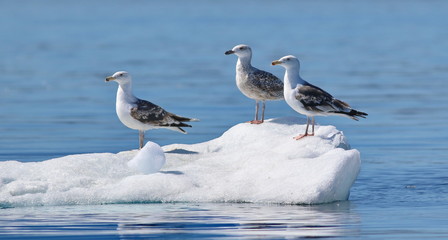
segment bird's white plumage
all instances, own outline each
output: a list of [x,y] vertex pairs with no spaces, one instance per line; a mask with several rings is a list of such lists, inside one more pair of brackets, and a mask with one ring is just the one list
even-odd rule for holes
[[[139,121],[131,116],[131,109],[137,107],[137,98],[133,95],[132,90],[132,83],[130,75],[126,73],[122,72],[118,72],[113,75],[119,84],[117,92],[116,101],[116,112],[119,119],[123,124],[129,128],[137,130],[145,131],[150,129],[155,128],[155,126],[148,124],[143,123]],[[122,78],[118,78],[119,75]]]
[[[307,116],[307,126],[304,134],[294,138],[298,140],[306,136],[314,136],[314,116],[320,116],[337,115],[347,117],[357,121],[359,117],[365,118],[368,114],[358,111],[351,108],[350,105],[340,100],[336,99],[330,94],[323,90],[307,82],[300,77],[300,62],[296,57],[289,55],[272,62],[273,65],[280,65],[286,69],[284,79],[284,98],[288,105],[297,112]],[[311,117],[312,129],[312,133],[308,135],[308,126],[310,125],[310,121],[309,117]]]
[[183,123],[190,121],[198,121],[198,119],[188,118],[179,116],[166,111],[163,108],[145,100],[139,99],[132,94],[132,82],[131,77],[127,72],[121,71],[111,76],[106,78],[106,81],[114,81],[119,84],[117,92],[116,103],[116,112],[119,119],[125,126],[132,129],[139,130],[139,138],[140,148],[143,148],[144,134],[146,130],[157,128],[166,128],[172,130],[178,131],[185,134],[187,132],[180,127],[191,127],[190,125]]
[[317,114],[316,113],[311,111],[307,111],[304,106],[301,102],[297,100],[295,96],[297,96],[299,87],[303,85],[297,84],[294,85],[296,86],[286,87],[284,90],[284,96],[285,100],[289,106],[299,113],[305,115],[309,116],[313,116]]
[[[299,88],[308,83],[300,77],[299,70],[299,64],[293,64],[287,68],[285,73],[284,80],[284,98],[287,103],[291,108],[299,113],[307,116],[324,115],[324,112],[321,113],[307,110],[302,102],[298,101],[296,97],[299,93]],[[292,59],[288,61],[293,61]]]
[[321,116],[336,115],[349,116],[345,114],[352,110],[348,104],[336,99],[325,91],[309,83],[300,77],[300,62],[295,56],[290,55],[273,62],[273,65],[281,65],[286,69],[284,79],[284,97],[289,106],[298,112],[307,116]]

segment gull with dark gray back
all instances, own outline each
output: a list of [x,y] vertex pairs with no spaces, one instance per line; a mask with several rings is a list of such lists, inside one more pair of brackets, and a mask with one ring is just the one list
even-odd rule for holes
[[106,82],[113,81],[118,82],[119,86],[117,91],[116,104],[116,110],[118,117],[123,124],[128,127],[139,131],[139,148],[143,148],[144,138],[144,134],[146,130],[158,128],[164,128],[185,133],[187,132],[181,127],[192,127],[184,122],[199,121],[198,119],[184,117],[168,112],[159,106],[145,100],[140,99],[134,96],[132,92],[132,82],[130,74],[124,71],[120,71],[106,78]]

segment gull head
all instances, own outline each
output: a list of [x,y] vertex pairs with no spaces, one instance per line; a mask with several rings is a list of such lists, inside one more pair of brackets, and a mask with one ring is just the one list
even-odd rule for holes
[[131,76],[125,71],[119,71],[115,73],[112,76],[106,77],[105,81],[107,82],[114,81],[120,84],[122,84],[129,83],[131,80]]
[[225,55],[235,54],[236,55],[239,57],[251,57],[252,52],[250,47],[247,45],[241,44],[232,48],[232,49],[225,52]]
[[299,60],[294,56],[293,55],[289,55],[283,57],[278,60],[273,61],[272,64],[273,65],[279,65],[287,69],[292,68],[299,68],[300,66]]

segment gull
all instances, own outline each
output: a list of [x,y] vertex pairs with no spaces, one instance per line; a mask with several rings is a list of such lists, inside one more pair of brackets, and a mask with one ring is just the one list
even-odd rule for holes
[[[265,104],[265,100],[279,100],[283,99],[283,84],[281,80],[272,74],[268,72],[257,69],[251,65],[252,51],[250,47],[243,44],[241,44],[236,46],[232,49],[225,52],[226,55],[234,54],[238,56],[238,60],[236,66],[236,84],[239,90],[247,97],[256,100],[255,119],[249,122],[253,124],[260,124],[264,122]],[[262,101],[262,113],[261,120],[258,119],[259,101]]]
[[132,92],[132,80],[130,74],[124,71],[119,71],[106,78],[106,82],[114,81],[119,84],[117,92],[116,103],[116,112],[120,121],[129,128],[134,129],[139,131],[139,149],[142,149],[144,140],[144,134],[146,130],[158,128],[164,128],[177,131],[186,134],[186,131],[180,127],[191,127],[191,125],[186,124],[183,122],[199,121],[198,119],[183,117],[168,112],[159,106],[145,100],[140,99],[134,96]]
[[[354,120],[358,121],[360,117],[365,119],[368,114],[351,108],[350,105],[340,100],[334,98],[332,95],[318,87],[311,84],[301,78],[299,73],[300,69],[300,62],[295,56],[289,55],[272,62],[272,65],[279,65],[285,68],[286,70],[284,78],[284,96],[285,100],[291,108],[299,113],[307,116],[307,125],[304,133],[293,138],[297,140],[307,136],[314,136],[314,116],[323,116],[336,115],[348,117]],[[310,116],[312,119],[312,133],[308,133],[308,129],[310,124]]]

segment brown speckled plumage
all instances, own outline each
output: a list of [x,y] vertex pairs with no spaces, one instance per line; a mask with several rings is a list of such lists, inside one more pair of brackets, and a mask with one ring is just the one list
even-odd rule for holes
[[[238,55],[238,60],[236,66],[236,84],[239,90],[247,97],[255,100],[256,104],[255,119],[250,123],[262,123],[264,120],[265,100],[280,100],[284,99],[283,90],[283,82],[273,74],[256,68],[251,65],[252,52],[250,47],[246,45],[237,45],[231,50],[225,52],[226,55],[233,54]],[[262,101],[263,103],[261,120],[258,119],[258,101]]]

